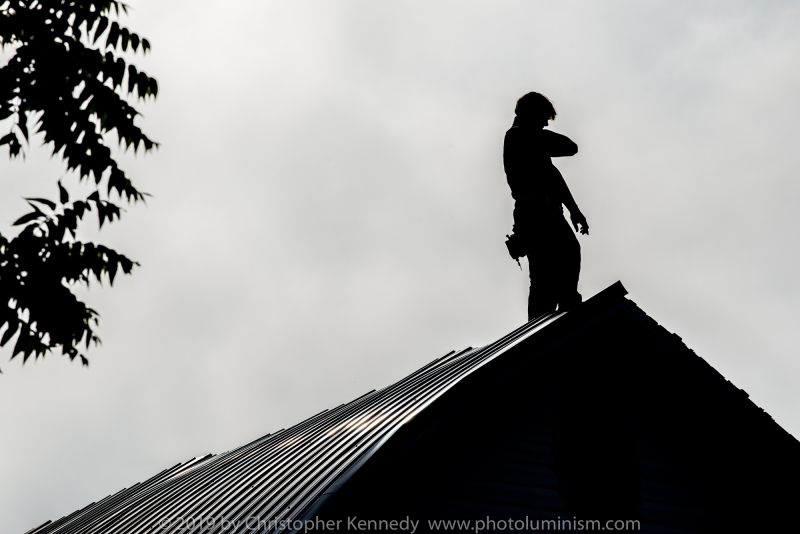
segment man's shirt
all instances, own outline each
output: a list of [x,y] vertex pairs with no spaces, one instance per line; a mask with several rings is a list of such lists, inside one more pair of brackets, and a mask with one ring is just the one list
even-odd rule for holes
[[524,199],[534,205],[547,205],[560,208],[565,198],[563,189],[567,187],[563,178],[557,168],[552,164],[551,157],[568,156],[574,155],[578,149],[577,145],[567,137],[539,127],[528,127],[520,117],[516,117],[514,123],[505,135],[503,156],[505,170],[513,198],[517,200]]

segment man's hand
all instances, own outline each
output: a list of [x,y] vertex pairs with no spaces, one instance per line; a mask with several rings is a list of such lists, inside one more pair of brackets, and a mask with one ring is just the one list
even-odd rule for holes
[[582,234],[587,235],[589,234],[589,226],[585,217],[580,211],[576,210],[573,213],[571,210],[570,215],[571,221],[576,231]]

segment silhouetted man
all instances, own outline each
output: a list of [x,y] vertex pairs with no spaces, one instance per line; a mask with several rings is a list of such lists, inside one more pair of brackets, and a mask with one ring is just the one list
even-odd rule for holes
[[529,320],[557,310],[564,311],[580,303],[582,298],[577,289],[581,258],[580,246],[572,230],[563,215],[563,205],[569,210],[572,223],[576,230],[588,235],[588,224],[573,198],[561,174],[551,161],[552,157],[571,156],[577,153],[578,146],[565,136],[544,129],[557,115],[551,102],[542,94],[531,92],[518,99],[515,111],[516,117],[512,126],[506,133],[504,144],[504,166],[512,196],[515,200],[513,232],[524,246],[523,252],[528,258],[531,282],[528,309]]

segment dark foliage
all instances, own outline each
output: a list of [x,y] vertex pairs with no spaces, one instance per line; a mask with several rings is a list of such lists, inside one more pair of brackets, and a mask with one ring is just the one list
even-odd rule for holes
[[88,197],[70,202],[70,194],[59,180],[57,202],[40,198],[26,198],[32,209],[13,224],[23,228],[12,240],[0,235],[0,347],[16,338],[11,359],[21,353],[25,362],[33,354],[36,358],[58,348],[72,360],[78,356],[86,366],[89,362],[81,351],[100,340],[94,332],[99,314],[77,299],[71,289],[75,284],[106,279],[112,285],[117,272],[130,273],[136,263],[108,247],[78,241],[76,231],[85,214],[95,210],[100,225],[119,219],[122,207],[111,200],[130,202],[144,201],[145,194],[139,191],[118,165],[105,141],[113,130],[121,146],[148,151],[157,146],[133,123],[138,113],[126,100],[129,95],[141,99],[157,96],[157,81],[116,55],[127,50],[148,52],[149,42],[110,19],[128,8],[116,0],[0,0],[0,46],[13,49],[15,55],[0,70],[0,120],[10,123],[10,132],[0,138],[0,146],[7,146],[11,158],[21,155],[29,137],[29,121],[36,120],[36,133],[43,133],[44,143],[65,161],[68,169],[96,188]]

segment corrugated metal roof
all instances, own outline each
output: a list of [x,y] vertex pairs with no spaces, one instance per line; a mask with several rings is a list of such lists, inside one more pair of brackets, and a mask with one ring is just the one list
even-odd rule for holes
[[[70,515],[32,530],[28,534],[106,533],[125,534],[152,532],[252,532],[253,521],[294,520],[303,516],[325,492],[347,477],[409,420],[433,403],[457,383],[523,340],[538,332],[565,314],[550,314],[530,322],[497,341],[484,347],[452,352],[432,362],[398,382],[380,390],[370,392],[349,403],[322,412],[293,427],[266,436],[237,449],[222,454],[193,459],[164,471],[144,482],[123,490]],[[261,523],[259,532],[285,531],[285,523]],[[602,293],[613,289],[615,294],[624,295],[625,289],[618,283]]]

